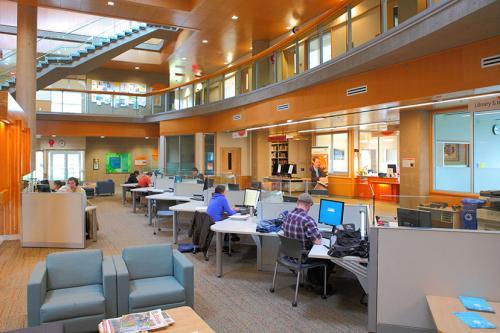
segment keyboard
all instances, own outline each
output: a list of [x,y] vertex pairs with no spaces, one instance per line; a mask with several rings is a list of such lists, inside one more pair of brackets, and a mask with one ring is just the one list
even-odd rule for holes
[[241,220],[247,220],[250,216],[249,214],[245,214],[243,215],[238,213],[231,216],[232,219]]

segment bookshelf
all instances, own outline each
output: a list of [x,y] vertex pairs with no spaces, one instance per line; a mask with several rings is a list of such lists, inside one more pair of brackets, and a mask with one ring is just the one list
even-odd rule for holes
[[271,147],[270,151],[271,157],[271,167],[276,164],[288,164],[289,153],[289,149],[288,142],[284,141],[286,142],[272,143],[271,142]]

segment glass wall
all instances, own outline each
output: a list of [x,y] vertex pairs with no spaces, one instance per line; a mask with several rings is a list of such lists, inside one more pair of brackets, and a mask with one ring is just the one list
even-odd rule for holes
[[180,136],[169,136],[165,138],[166,174],[169,175],[189,175],[194,167],[195,153],[195,140],[194,135],[184,135]]
[[390,164],[399,165],[399,138],[397,135],[383,136],[378,134],[378,132],[360,132],[360,139],[359,143],[360,151],[360,169],[365,169],[370,174],[387,173],[387,165]]
[[36,151],[35,158],[35,175],[38,180],[44,179],[44,155],[43,151]]
[[349,154],[348,133],[346,132],[339,133],[316,135],[315,142],[315,146],[328,147],[330,152],[329,156],[328,171],[329,173],[340,174],[347,174],[349,171]]
[[205,175],[214,175],[215,173],[215,135],[213,134],[204,134],[204,165]]
[[225,74],[224,83],[224,99],[228,98],[233,97],[236,95],[236,72],[232,72],[232,73]]
[[371,40],[380,34],[381,30],[380,7],[380,0],[366,0],[353,7],[351,11],[352,21],[352,46],[355,47],[359,46]]
[[322,63],[326,62],[331,60],[332,56],[331,32],[327,31],[322,34]]
[[239,82],[239,93],[241,94],[249,92],[252,90],[252,69],[251,67],[248,67],[241,69],[240,73]]
[[308,66],[309,68],[313,68],[317,66],[321,63],[320,54],[320,37],[316,37],[309,40],[308,55],[308,59],[309,63]]
[[495,190],[500,189],[500,110],[496,111],[474,112],[474,118],[473,130],[474,135],[473,139],[474,147],[474,192],[478,193],[482,190]]
[[195,93],[194,100],[194,105],[196,106],[201,105],[206,103],[206,82],[199,82],[194,84],[194,89]]
[[434,114],[434,189],[438,190],[458,192],[470,192],[471,188],[470,161],[469,163],[470,145],[470,113],[451,113],[449,114]]
[[210,82],[209,89],[209,102],[214,102],[222,100],[223,96],[222,93],[223,95],[222,77],[215,77],[217,78],[210,79],[209,84]]
[[193,106],[193,98],[191,88],[192,90],[192,86],[185,86],[180,89],[180,97],[181,95],[180,104],[180,108],[182,109],[189,108]]
[[269,57],[265,57],[259,60],[255,63],[256,79],[257,80],[256,84],[256,88],[261,88],[270,84],[274,81],[274,56]]

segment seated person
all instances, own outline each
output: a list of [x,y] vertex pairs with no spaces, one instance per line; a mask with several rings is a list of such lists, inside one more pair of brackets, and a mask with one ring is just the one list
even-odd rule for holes
[[79,187],[79,182],[77,178],[75,177],[70,177],[69,179],[68,177],[67,185],[62,186],[58,191],[59,192],[78,193],[86,193],[84,189],[80,186]]
[[199,171],[195,166],[192,171],[192,176],[194,180],[195,178],[198,182],[200,184],[204,183],[204,176],[203,174],[199,172]]
[[[318,229],[316,221],[312,217],[307,214],[314,203],[312,197],[306,193],[299,194],[297,201],[297,205],[295,209],[288,213],[283,222],[283,232],[285,237],[299,240],[302,244],[305,250],[310,250],[314,244],[317,245],[321,245],[322,237]],[[307,280],[317,286],[323,286],[323,268],[319,267],[307,270]],[[327,278],[334,266],[330,260],[325,260],[325,264],[327,264]],[[314,259],[304,258],[303,263],[318,261],[324,259]]]
[[60,188],[64,186],[66,184],[63,181],[57,180],[55,181],[54,181],[52,190],[53,192],[57,192],[61,189]]
[[138,181],[138,187],[147,187],[151,186],[152,182],[151,180],[152,174],[152,172],[148,172],[148,173],[142,176]]
[[326,177],[327,175],[326,173],[321,166],[321,161],[319,157],[314,157],[312,161],[312,164],[310,168],[311,176],[311,180],[314,184],[315,183],[320,180],[320,178]]
[[[207,210],[207,214],[211,217],[214,222],[219,222],[223,220],[223,215],[230,216],[236,213],[237,209],[232,210],[225,196],[225,191],[226,189],[224,185],[217,185],[215,188],[214,193],[209,203]],[[231,241],[238,241],[241,239],[235,234],[231,234]],[[228,239],[228,235],[226,233],[225,237],[225,241],[229,240]]]
[[137,178],[139,174],[139,171],[135,170],[134,172],[130,174],[126,182],[124,183],[129,184],[134,184],[138,183],[138,179]]

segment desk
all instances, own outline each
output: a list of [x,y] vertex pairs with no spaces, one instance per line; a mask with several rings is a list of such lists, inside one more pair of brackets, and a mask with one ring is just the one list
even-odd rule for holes
[[121,184],[122,190],[122,205],[125,205],[126,199],[126,194],[129,190],[137,187],[138,185],[138,183],[131,183],[129,184]]
[[370,190],[368,185],[371,185],[376,199],[379,200],[392,201],[399,202],[399,197],[400,185],[399,178],[389,177],[379,177],[369,176],[364,179],[358,177],[356,178],[357,190],[357,195],[362,198],[371,198]]
[[262,270],[262,236],[277,237],[277,233],[261,233],[256,231],[256,228],[258,219],[254,217],[243,220],[231,218],[218,222],[211,226],[211,230],[216,233],[216,271],[217,277],[222,277],[223,273],[222,262],[223,238],[224,234],[227,233],[244,234],[251,235],[257,247],[257,269]]
[[271,182],[271,191],[277,191],[288,192],[290,196],[292,192],[303,192],[306,190],[306,186],[307,182],[310,182],[310,179],[306,178],[290,177],[286,177],[273,176],[269,177],[264,177],[264,182]]
[[136,193],[161,193],[165,192],[165,190],[157,189],[153,187],[143,187],[139,188],[135,188],[130,190],[132,194],[132,200],[133,208],[133,212],[136,213]]
[[96,206],[88,206],[85,208],[86,218],[86,225],[89,238],[90,239],[95,242],[97,241],[97,232],[99,228],[98,223],[97,217]]
[[309,258],[325,259],[330,260],[339,266],[353,273],[357,278],[366,294],[368,294],[368,269],[366,265],[369,259],[351,256],[347,256],[342,258],[338,258],[332,257],[328,255],[328,249],[323,245],[329,245],[330,241],[331,240],[323,239],[322,245],[314,245],[311,249],[308,255]]
[[[152,200],[161,201],[173,201],[196,202],[198,207],[204,203],[200,201],[193,201],[190,197],[184,196],[178,196],[171,192],[166,192],[147,196],[146,197],[148,203],[147,207],[148,223],[152,225]],[[178,214],[182,210],[174,211],[173,220],[173,240],[174,244],[177,244],[178,234],[177,229],[178,231]],[[169,209],[173,210],[171,208],[176,206],[173,206]]]
[[496,302],[488,302],[495,309],[496,313],[479,312],[481,316],[482,316],[497,326],[497,329],[470,329],[452,313],[455,312],[468,312],[461,303],[459,299],[454,297],[426,296],[427,302],[436,326],[438,333],[468,333],[472,332],[479,333],[489,333],[500,332],[500,303]]

